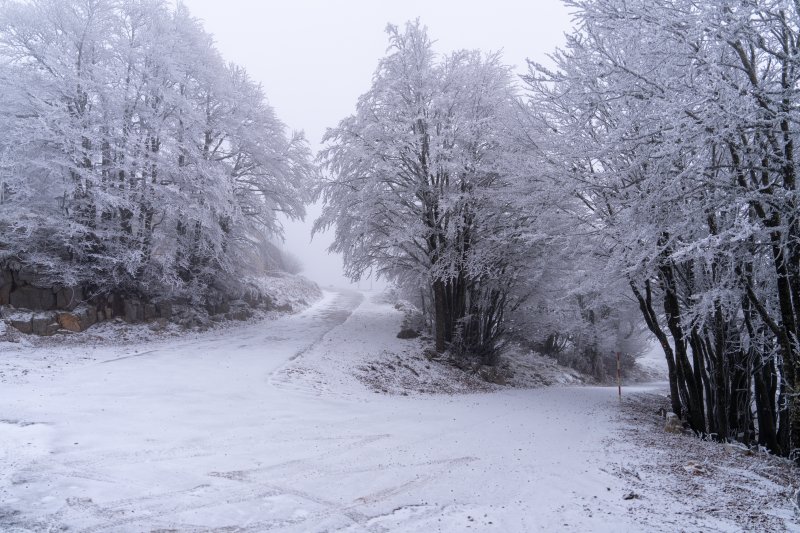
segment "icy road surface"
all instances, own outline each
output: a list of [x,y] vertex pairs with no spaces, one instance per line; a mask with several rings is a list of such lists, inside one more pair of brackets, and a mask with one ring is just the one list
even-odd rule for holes
[[[56,371],[0,385],[0,531],[13,531],[253,531],[637,531],[636,523],[626,513],[622,482],[610,473],[608,464],[624,460],[610,451],[616,390],[600,388],[555,388],[450,396],[389,396],[370,392],[346,371],[366,354],[395,349],[400,317],[389,305],[374,303],[357,293],[327,292],[322,300],[302,314],[188,338],[93,350],[92,362],[62,366]],[[331,378],[306,371],[299,360],[327,360]],[[79,359],[81,353],[73,347],[58,357]]]

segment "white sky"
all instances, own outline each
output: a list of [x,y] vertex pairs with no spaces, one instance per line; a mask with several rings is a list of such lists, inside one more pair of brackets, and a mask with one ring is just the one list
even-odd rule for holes
[[[570,27],[569,12],[558,0],[460,0],[346,0],[292,0],[276,1],[254,0],[182,0],[193,15],[203,20],[206,30],[213,34],[224,58],[245,67],[252,77],[261,83],[270,103],[276,110],[278,117],[292,129],[305,131],[313,149],[317,149],[326,128],[334,126],[343,118],[353,113],[357,98],[369,89],[372,75],[387,48],[386,23],[401,25],[418,17],[426,25],[437,50],[444,53],[459,49],[503,50],[505,62],[524,72],[526,58],[546,62],[546,54],[563,44],[563,35]],[[310,226],[319,211],[319,206],[311,206],[305,223],[286,223],[286,248],[304,262],[305,275],[324,285],[343,285],[347,283],[341,274],[341,259],[324,251],[331,241],[330,235],[317,235],[310,243]]]

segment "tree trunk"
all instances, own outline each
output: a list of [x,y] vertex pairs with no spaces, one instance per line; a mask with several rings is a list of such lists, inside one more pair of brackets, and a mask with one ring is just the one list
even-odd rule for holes
[[649,279],[645,283],[645,296],[643,296],[634,283],[630,281],[631,288],[638,302],[646,323],[651,332],[657,337],[664,353],[668,368],[668,378],[669,382],[672,411],[680,418],[682,417],[682,407],[678,387],[678,376],[673,351],[668,341],[667,337],[657,320],[657,316],[652,306],[652,296]]
[[446,349],[446,323],[447,319],[446,304],[446,289],[443,281],[434,281],[433,285],[434,305],[434,311],[435,315],[434,319],[435,331],[435,348],[438,353],[443,353]]

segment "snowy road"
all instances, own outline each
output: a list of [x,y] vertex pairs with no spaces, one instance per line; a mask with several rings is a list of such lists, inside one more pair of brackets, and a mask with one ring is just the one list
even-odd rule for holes
[[[608,449],[613,430],[615,390],[599,388],[556,388],[454,396],[389,396],[372,393],[343,371],[352,359],[394,346],[400,316],[387,305],[374,303],[357,293],[326,292],[324,299],[301,314],[188,339],[163,341],[125,348],[101,348],[92,362],[0,387],[0,531],[55,531],[65,527],[75,531],[466,531],[636,531],[636,525],[627,514],[621,483],[608,466],[623,460]],[[297,364],[305,359],[329,361],[331,377]]]

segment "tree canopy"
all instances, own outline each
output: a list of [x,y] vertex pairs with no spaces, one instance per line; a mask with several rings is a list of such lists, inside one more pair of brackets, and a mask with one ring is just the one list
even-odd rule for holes
[[0,259],[13,258],[30,265],[52,283],[92,285],[97,290],[163,291],[198,294],[211,285],[232,282],[245,266],[243,258],[267,236],[280,235],[277,213],[302,218],[308,189],[315,173],[308,145],[300,134],[289,134],[265,101],[262,90],[241,67],[223,62],[210,37],[182,5],[172,8],[166,1],[38,0],[30,2],[5,2],[0,17],[0,125],[4,131],[0,147]]
[[332,250],[343,253],[347,274],[356,279],[369,269],[405,286],[422,287],[423,299],[434,309],[437,349],[443,350],[446,344],[458,344],[490,354],[503,326],[503,317],[510,293],[507,281],[513,279],[520,266],[525,216],[515,190],[524,162],[519,157],[513,126],[520,104],[509,68],[502,64],[499,54],[484,55],[476,51],[459,51],[443,57],[437,55],[424,27],[417,20],[402,29],[389,25],[390,52],[380,63],[370,90],[359,98],[356,112],[327,133],[320,160],[329,173],[320,190],[326,208],[314,228],[336,227]]
[[626,278],[647,325],[663,347],[669,368],[673,411],[684,417],[695,431],[722,439],[756,440],[776,453],[800,457],[800,408],[798,402],[800,290],[800,235],[796,165],[799,16],[796,3],[776,0],[699,3],[681,0],[583,0],[567,2],[576,9],[578,27],[555,57],[554,70],[533,64],[527,79],[532,114],[539,125],[540,139],[551,173],[572,184],[609,251],[608,263]]

